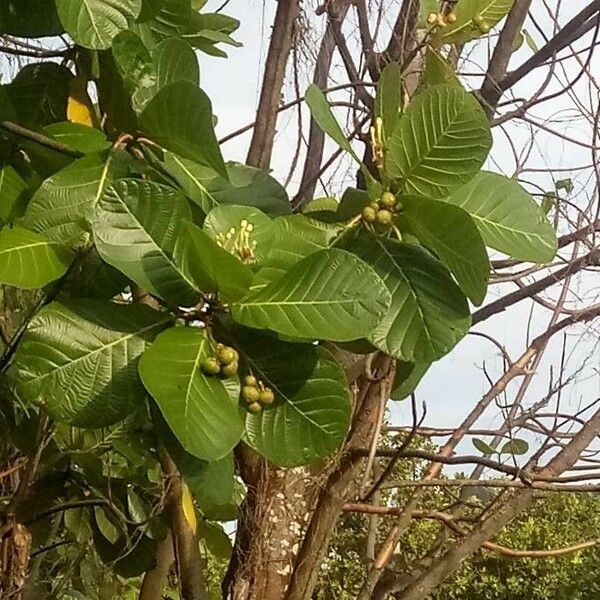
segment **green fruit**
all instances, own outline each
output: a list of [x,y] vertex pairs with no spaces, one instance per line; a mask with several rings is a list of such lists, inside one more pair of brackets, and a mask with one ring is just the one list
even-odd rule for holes
[[376,213],[380,208],[380,206],[378,201],[371,201],[369,204],[369,205]]
[[378,212],[377,214],[372,207],[368,206],[362,209],[362,219],[366,222],[370,223],[374,223],[376,221]]
[[256,387],[247,385],[242,388],[242,396],[245,401],[250,404],[255,403],[259,401],[260,393]]
[[474,15],[473,20],[474,23],[479,26],[483,25],[484,21],[484,19],[481,14],[477,13],[479,14]]
[[253,414],[259,414],[262,410],[262,405],[256,402],[252,403],[247,406],[248,411]]
[[257,378],[251,375],[247,375],[244,379],[244,382],[245,386],[256,387],[257,387],[258,383]]
[[237,353],[232,347],[225,346],[217,349],[217,357],[220,362],[225,365],[229,365],[237,360]]
[[264,405],[270,405],[274,402],[275,398],[273,391],[269,388],[267,388],[259,392],[259,402]]
[[204,373],[208,375],[215,375],[219,374],[221,370],[221,366],[218,360],[214,357],[209,357],[204,359],[201,364],[201,368]]
[[377,214],[377,221],[378,223],[383,225],[387,225],[391,224],[393,217],[392,213],[388,210],[386,209],[381,209]]
[[396,199],[395,195],[390,192],[384,192],[381,199],[381,203],[384,207],[391,208],[395,207],[397,202]]
[[227,377],[233,377],[237,374],[239,367],[239,365],[237,361],[235,361],[222,367],[222,374]]
[[491,28],[488,22],[487,21],[483,21],[480,25],[479,23],[479,29],[482,33],[487,34],[490,30]]

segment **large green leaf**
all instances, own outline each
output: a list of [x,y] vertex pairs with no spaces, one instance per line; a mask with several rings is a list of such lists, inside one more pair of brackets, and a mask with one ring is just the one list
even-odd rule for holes
[[42,131],[45,135],[69,147],[74,150],[86,154],[103,151],[109,148],[111,144],[107,140],[106,136],[101,130],[81,124],[70,122],[58,122],[45,126]]
[[0,168],[0,223],[7,223],[14,219],[22,211],[27,184],[25,182],[12,166],[6,165]]
[[227,302],[238,300],[248,292],[253,276],[251,269],[237,258],[222,248],[204,231],[189,221],[183,221],[179,226],[178,233],[181,239],[180,246],[175,252],[175,261],[184,274],[188,274],[196,289],[201,290],[206,293],[217,293],[221,299]]
[[471,180],[480,169],[491,147],[492,139],[487,118],[476,98],[460,87],[450,84],[442,84],[425,89],[415,97],[401,118],[389,144],[385,169],[391,177],[398,180],[406,193],[439,199]]
[[199,458],[206,460],[217,460],[227,455],[239,441],[243,432],[243,423],[236,404],[232,402],[224,385],[217,377],[207,376],[200,369],[201,362],[214,352],[205,330],[186,327],[175,327],[160,335],[150,349],[145,352],[140,362],[139,371],[144,385],[157,403],[168,425],[186,451]]
[[340,126],[332,111],[328,101],[324,94],[317,85],[311,84],[305,92],[305,100],[310,110],[312,117],[319,127],[344,150],[350,154],[357,162],[361,162]]
[[196,57],[190,46],[181,39],[173,38],[167,39],[148,51],[142,40],[133,31],[126,31],[119,34],[112,43],[112,51],[115,61],[127,88],[133,94],[132,99],[133,105],[137,112],[141,112],[148,101],[152,99],[159,90],[174,82],[187,81],[199,86],[199,69]]
[[384,129],[386,137],[390,137],[394,131],[400,114],[401,98],[400,100],[401,84],[401,68],[397,62],[391,62],[386,65],[381,74],[377,87],[377,91],[375,103],[375,116],[382,119]]
[[274,390],[275,404],[266,408],[258,415],[248,415],[246,419],[246,429],[248,440],[258,451],[274,463],[284,466],[294,466],[313,462],[328,455],[342,443],[349,427],[351,408],[349,393],[343,370],[325,349],[307,344],[295,344],[278,341],[264,335],[251,332],[236,335],[235,342],[246,365],[257,378]]
[[445,201],[460,207],[471,215],[487,245],[516,259],[543,263],[551,261],[556,252],[557,246],[556,233],[541,209],[517,181],[495,173],[481,172],[471,182],[452,193]]
[[443,202],[412,196],[402,196],[400,199],[403,209],[398,218],[401,228],[419,239],[424,245],[431,249],[452,272],[461,288],[474,304],[479,305],[483,302],[486,294],[490,270],[488,255],[480,234],[472,219],[467,212],[458,207]]
[[263,170],[233,162],[228,162],[226,166],[229,180],[219,176],[213,169],[170,153],[165,153],[164,167],[175,180],[187,196],[195,202],[205,213],[209,213],[213,208],[222,204],[245,205],[256,207],[267,214],[275,216],[290,213],[291,209],[289,199],[285,190],[276,180]]
[[6,284],[28,289],[40,288],[63,275],[67,269],[72,259],[72,252],[55,242],[51,241],[36,233],[23,229],[15,228],[0,230],[0,283]]
[[390,295],[380,278],[369,266],[350,253],[337,249],[318,251],[295,264],[285,275],[232,305],[232,314],[238,322],[253,328],[270,329],[284,335],[307,339],[327,339],[337,341],[348,341],[363,337],[372,330],[386,313],[390,305]]
[[18,396],[23,400],[42,404],[54,419],[79,427],[99,428],[113,424],[143,405],[145,393],[137,374],[137,361],[152,338],[172,320],[170,316],[141,305],[121,305],[100,301],[79,299],[71,304],[53,303],[42,309],[31,322],[16,353],[13,369]]
[[178,81],[164,87],[148,102],[140,115],[139,122],[141,130],[164,148],[182,156],[209,166],[226,179],[228,175],[214,130],[212,108],[210,100],[203,91],[190,81]]
[[[141,18],[139,23],[132,26],[131,29],[141,37],[147,47],[151,48],[164,39],[175,37],[180,37],[185,31],[190,22],[192,15],[190,0],[161,0],[156,6],[150,7],[144,16],[143,23]],[[146,1],[145,4],[151,4]]]
[[67,117],[67,106],[69,94],[69,83],[72,78],[70,71],[64,67],[52,62],[43,62],[35,64],[26,65],[6,88],[10,100],[15,109],[20,124],[33,129],[58,121],[65,121]]
[[33,37],[33,38],[58,35],[62,33],[63,29],[56,12],[55,2],[47,0],[4,0],[0,5],[0,33],[23,37]]
[[308,217],[304,215],[294,214],[276,218],[273,223],[273,239],[270,251],[261,264],[268,269],[275,269],[281,273],[287,270],[293,265],[302,259],[320,250],[331,248],[343,230],[343,226],[339,224],[325,223]]
[[124,174],[125,166],[120,155],[107,152],[90,154],[76,161],[43,182],[34,195],[28,206],[22,224],[33,231],[42,232],[49,238],[66,244],[79,242],[89,233],[95,207],[105,188],[114,178]]
[[452,349],[467,332],[471,323],[467,300],[444,266],[422,248],[366,233],[360,233],[347,246],[366,262],[371,265],[384,281],[392,296],[392,304],[387,314],[367,336],[373,344],[388,354],[408,362],[430,362],[440,358]]
[[488,27],[492,27],[508,14],[512,7],[515,0],[461,0],[457,5],[454,11],[457,17],[457,20],[442,30],[442,39],[444,43],[463,44],[471,40],[481,37],[484,33],[477,22],[479,16],[481,23],[485,22]]
[[177,305],[195,304],[199,298],[199,292],[192,277],[174,258],[181,250],[184,234],[180,226],[183,221],[191,219],[191,211],[184,196],[173,188],[152,182],[133,179],[121,179],[109,186],[98,204],[93,225],[94,237],[99,254],[105,261],[118,269],[146,290]]
[[141,0],[56,0],[56,5],[59,17],[65,29],[77,44],[90,49],[106,49],[110,47],[113,39],[120,32],[128,28],[130,22],[136,19],[141,9]]

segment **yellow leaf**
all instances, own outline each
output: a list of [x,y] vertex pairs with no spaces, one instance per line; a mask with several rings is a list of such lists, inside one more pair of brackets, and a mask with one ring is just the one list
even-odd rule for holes
[[182,506],[185,517],[195,535],[197,528],[197,522],[195,510],[191,493],[186,483],[184,481],[182,484]]
[[94,118],[93,105],[87,91],[87,80],[77,77],[72,79],[69,86],[70,92],[67,109],[67,119],[71,122],[92,127],[94,126]]

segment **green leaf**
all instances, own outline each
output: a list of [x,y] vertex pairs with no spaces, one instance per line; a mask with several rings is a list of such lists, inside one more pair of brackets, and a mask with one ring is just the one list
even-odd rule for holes
[[456,6],[454,10],[457,20],[442,30],[442,39],[444,43],[459,44],[463,44],[467,42],[480,37],[485,33],[477,22],[479,17],[481,23],[485,22],[488,27],[493,27],[508,14],[514,4],[514,0],[461,0]]
[[161,0],[157,9],[151,7],[147,14],[143,23],[135,24],[129,27],[141,37],[147,47],[152,48],[161,41],[168,38],[179,37],[185,32],[190,22],[192,15],[190,0]]
[[116,543],[120,536],[119,531],[113,523],[108,515],[108,509],[98,506],[94,508],[95,521],[99,531],[104,537],[107,540],[112,544]]
[[419,27],[428,29],[432,26],[428,22],[427,17],[432,13],[438,13],[439,9],[439,4],[438,0],[420,0],[419,5]]
[[71,304],[53,303],[43,308],[32,320],[18,348],[12,369],[14,374],[18,396],[24,401],[42,404],[53,419],[78,427],[99,428],[116,423],[143,405],[145,394],[137,374],[137,363],[141,354],[157,333],[173,320],[170,316],[141,305],[120,305],[103,301],[78,299]]
[[277,269],[282,274],[300,260],[318,251],[331,248],[344,228],[340,225],[321,222],[304,215],[289,215],[275,219],[273,223],[273,239],[271,245],[271,250],[262,262],[262,265],[271,269]]
[[260,262],[272,249],[273,239],[275,226],[272,220],[258,209],[247,206],[223,205],[216,207],[208,213],[203,225],[204,231],[214,240],[221,240],[234,230],[235,232],[223,247],[233,253],[233,245],[240,234],[244,222],[252,228],[248,235],[248,243],[254,247],[252,251],[256,262]]
[[[236,501],[235,474],[234,457],[232,452],[217,461],[203,463],[201,467],[186,477],[184,472],[185,480],[195,498],[204,517],[213,520],[221,520],[225,517],[235,516],[237,510]],[[223,520],[230,520],[228,517]]]
[[428,46],[426,51],[425,68],[423,78],[427,86],[443,84],[450,84],[462,87],[460,81],[457,76],[455,71],[446,59],[432,47]]
[[389,308],[390,296],[379,276],[365,263],[351,254],[342,250],[332,249],[317,252],[295,264],[287,273],[264,288],[250,294],[232,306],[232,315],[238,322],[253,328],[270,329],[284,335],[307,339],[327,339],[335,341],[348,341],[363,337],[374,328]]
[[66,145],[72,149],[87,154],[98,152],[108,149],[111,145],[102,131],[85,125],[66,121],[50,124],[43,128],[42,131],[45,135],[61,143]]
[[412,363],[401,361],[397,361],[395,375],[390,398],[397,401],[403,400],[414,392],[422,379],[432,364],[427,362],[419,363]]
[[486,245],[491,247],[519,260],[543,263],[550,262],[555,255],[557,247],[556,234],[544,213],[529,194],[514,180],[495,173],[481,172],[471,182],[452,193],[443,201],[459,206],[471,215],[481,234]]
[[312,117],[319,127],[344,150],[350,154],[359,164],[362,164],[332,112],[329,104],[323,92],[315,84],[311,84],[305,92],[305,100],[310,110]]
[[489,456],[495,453],[495,449],[484,441],[478,438],[473,438],[472,441],[474,447],[478,450],[485,456]]
[[529,449],[529,445],[527,441],[518,438],[514,438],[503,445],[500,452],[503,454],[510,454],[515,456],[522,455],[526,454]]
[[212,104],[205,93],[194,84],[188,81],[178,81],[163,88],[148,102],[139,118],[140,129],[162,147],[181,156],[211,167],[226,180],[228,176],[213,126]]
[[530,49],[534,52],[538,52],[539,48],[537,44],[529,32],[525,29],[523,29],[522,32],[526,42]]
[[67,68],[52,62],[44,62],[36,64],[30,64],[21,69],[14,79],[6,88],[10,100],[16,112],[19,123],[28,128],[34,129],[53,122],[67,120],[67,106],[69,94],[69,83],[73,76]]
[[349,390],[342,369],[325,349],[307,344],[295,344],[278,341],[255,332],[247,331],[235,337],[236,345],[244,362],[254,375],[275,392],[275,401],[273,405],[264,409],[258,416],[249,414],[246,418],[246,430],[249,443],[275,464],[289,467],[311,463],[328,455],[343,442],[349,427],[351,410]]
[[453,274],[461,288],[474,304],[480,305],[485,298],[490,271],[490,265],[486,249],[479,232],[470,215],[462,209],[439,201],[410,196],[400,196],[403,209],[397,219],[402,229],[414,236],[435,253]]
[[371,199],[367,191],[350,187],[345,190],[345,191],[341,199],[339,207],[337,211],[337,216],[339,221],[347,221],[359,215],[364,207],[368,205]]
[[208,293],[214,293],[227,302],[238,300],[248,292],[253,279],[253,274],[250,268],[221,247],[204,231],[189,221],[183,221],[178,228],[181,247],[175,252],[175,262],[183,273],[188,274],[196,289]]
[[346,247],[372,266],[383,280],[392,296],[391,308],[375,329],[369,331],[367,338],[377,347],[390,355],[408,362],[433,362],[448,353],[467,332],[471,321],[466,299],[444,266],[422,248],[404,243],[398,243],[388,238],[360,232]]
[[480,169],[491,147],[492,139],[487,118],[476,98],[457,85],[445,84],[427,88],[415,97],[401,118],[390,142],[386,165],[388,175],[399,181],[406,193],[439,199],[471,180]]
[[155,86],[155,75],[152,63],[152,57],[149,51],[144,44],[140,37],[130,30],[126,30],[118,34],[112,42],[112,53],[116,67],[123,80],[126,90],[132,94],[137,88],[146,88]]
[[89,231],[95,207],[105,188],[114,178],[123,175],[125,167],[118,154],[103,152],[90,154],[76,161],[43,182],[30,201],[22,223],[24,227],[37,232],[43,232],[46,237],[65,244],[76,244],[86,237]]
[[0,230],[0,283],[28,289],[40,288],[63,275],[66,271],[72,259],[72,252],[55,242],[51,241],[36,233],[23,229],[15,228]]
[[218,561],[229,562],[232,552],[232,545],[230,536],[226,533],[220,525],[201,520],[198,525],[198,538],[204,553],[209,555]]
[[401,100],[400,96],[401,86],[401,70],[399,64],[395,62],[390,62],[384,68],[377,86],[377,91],[375,103],[375,116],[382,119],[386,138],[391,136],[395,129],[400,114]]
[[0,168],[0,223],[8,223],[18,216],[24,206],[25,192],[28,186],[25,182],[12,166],[6,165]]
[[204,358],[212,356],[214,352],[205,330],[186,327],[175,327],[161,334],[141,359],[139,370],[143,383],[158,405],[168,425],[186,451],[199,458],[210,461],[222,458],[229,453],[241,438],[243,430],[243,423],[239,415],[237,405],[232,402],[224,385],[217,377],[206,376],[199,367]]
[[108,49],[111,45],[112,41],[119,32],[127,29],[131,21],[135,20],[141,11],[141,0],[56,0],[56,5],[59,17],[65,29],[77,44],[90,49]]
[[64,32],[56,11],[55,3],[47,0],[4,0],[0,5],[0,33],[21,37],[33,38],[59,35]]
[[303,214],[317,213],[319,217],[324,213],[335,213],[340,205],[335,197],[320,197],[322,198],[317,198],[303,205],[301,209]]
[[97,206],[93,228],[95,243],[100,256],[109,264],[114,266],[147,291],[179,306],[195,304],[199,299],[199,293],[194,280],[183,264],[175,258],[181,255],[184,232],[180,223],[191,218],[191,212],[186,200],[181,193],[167,186],[148,181],[132,179],[120,179],[107,188]]
[[229,180],[219,176],[213,169],[167,152],[165,156],[164,168],[175,180],[187,196],[197,204],[205,213],[209,213],[213,208],[222,204],[243,205],[253,206],[272,216],[286,214],[291,212],[290,202],[285,189],[273,178],[267,174],[264,170],[235,163],[228,162],[226,166]]

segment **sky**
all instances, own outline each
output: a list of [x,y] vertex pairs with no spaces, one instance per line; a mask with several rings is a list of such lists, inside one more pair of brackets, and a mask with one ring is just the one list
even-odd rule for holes
[[[235,37],[244,44],[243,48],[229,50],[230,60],[220,60],[201,56],[202,86],[212,99],[218,118],[218,134],[222,136],[253,121],[260,90],[261,65],[267,50],[267,39],[276,3],[269,0],[231,0],[224,12],[241,20],[241,26]],[[494,378],[502,374],[502,361],[498,349],[482,338],[467,336],[448,356],[434,364],[418,389],[417,400],[428,404],[425,425],[446,427],[457,425],[489,387],[483,368]],[[593,330],[585,334],[586,326],[578,326],[569,330],[565,336],[556,336],[549,347],[526,397],[525,404],[531,405],[547,393],[551,369],[556,377],[563,341],[567,349],[567,370],[572,372],[584,366],[574,383],[565,389],[561,402],[571,410],[582,402],[600,397],[600,354],[597,335]],[[591,169],[569,171],[591,163],[590,150],[540,130],[535,135],[527,165],[536,169],[563,169],[554,175],[548,172],[529,172],[521,174],[525,185],[533,184],[552,191],[556,179],[572,177],[575,188],[568,201],[584,207],[595,192]],[[530,303],[523,303],[473,328],[493,335],[515,359],[524,351],[527,341],[540,333],[549,321],[550,312]],[[574,87],[572,94],[533,108],[532,113],[539,122],[545,123],[574,139],[589,142],[593,136],[590,121],[576,117],[577,101],[589,105],[594,93],[584,76]],[[494,129],[494,147],[485,168],[512,176],[516,167],[511,144],[518,148],[526,147],[531,137],[530,125],[520,122],[512,122],[503,129]],[[296,139],[296,112],[289,112],[280,117],[272,166],[274,176],[283,181],[286,177]],[[471,73],[481,73],[481,64],[485,64],[493,46],[486,41],[469,45],[465,51],[469,60],[464,66]],[[530,97],[546,77],[547,69],[539,69],[514,89],[515,97]],[[250,137],[248,133],[223,145],[223,152],[228,160],[244,160]],[[562,65],[546,92],[556,91],[578,71],[576,62],[569,60]],[[577,281],[576,289],[588,305],[595,301],[595,275],[587,275]],[[390,419],[393,424],[405,425],[411,422],[408,402],[391,404]],[[550,36],[553,25],[541,0],[534,0],[533,13],[543,32]],[[565,23],[586,4],[583,0],[562,2],[561,22]],[[342,168],[332,179],[328,193],[338,193],[353,180]],[[481,426],[497,425],[502,412],[498,404],[494,404],[481,422]],[[533,50],[525,43],[512,55],[511,68],[530,57]],[[511,284],[490,287],[488,301],[516,288]],[[540,47],[543,43],[542,34],[528,21],[526,30]],[[465,77],[466,84],[472,88],[478,87],[482,77]],[[310,64],[301,74],[303,90],[309,84]],[[287,84],[284,96],[286,102],[296,97],[291,86]],[[597,56],[590,66],[591,72],[600,74],[600,61]],[[300,176],[299,170],[289,184],[290,193],[294,192]],[[321,28],[323,21],[308,15],[313,26]],[[397,2],[390,2],[392,9],[384,19],[393,17]],[[514,393],[520,382],[518,378],[507,390]],[[474,451],[469,442],[465,442],[460,450]],[[333,70],[334,78],[341,68],[339,59]],[[589,37],[576,45],[581,48],[589,43]],[[221,3],[210,0],[207,10]],[[305,125],[309,116],[304,112]],[[530,191],[538,191],[530,185]]]

